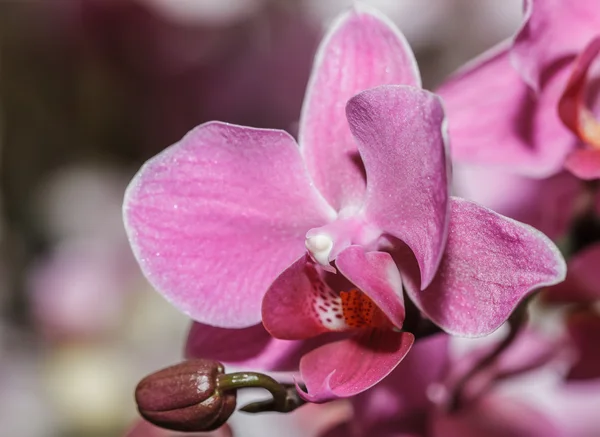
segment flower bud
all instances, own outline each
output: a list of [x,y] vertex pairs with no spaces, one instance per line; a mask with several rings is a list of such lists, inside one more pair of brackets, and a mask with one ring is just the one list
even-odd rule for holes
[[234,411],[236,406],[236,390],[223,392],[218,388],[218,377],[224,373],[223,365],[216,361],[205,359],[197,359],[184,362],[158,371],[142,379],[136,387],[135,396],[140,414],[148,421],[160,427],[178,431],[210,431],[216,429],[225,423]]

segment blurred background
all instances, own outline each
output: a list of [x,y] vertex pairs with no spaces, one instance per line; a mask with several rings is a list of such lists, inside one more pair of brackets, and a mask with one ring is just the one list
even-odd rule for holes
[[[245,125],[295,130],[314,52],[326,26],[335,15],[353,3],[349,0],[0,0],[0,248],[0,423],[2,434],[18,437],[91,436],[123,436],[136,416],[132,390],[143,375],[180,360],[188,322],[145,283],[131,254],[121,222],[121,203],[126,184],[142,163],[199,124],[214,119]],[[369,2],[391,17],[406,35],[417,56],[426,88],[433,88],[462,63],[514,32],[521,18],[521,0],[381,0]],[[266,435],[259,422],[241,418],[246,435]]]

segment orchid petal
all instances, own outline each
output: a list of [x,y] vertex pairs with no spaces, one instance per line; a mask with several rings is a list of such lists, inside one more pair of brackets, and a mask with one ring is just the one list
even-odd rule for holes
[[598,411],[600,411],[600,378],[583,381],[571,381],[556,390],[546,394],[546,408],[550,410],[550,413],[565,431],[563,435],[567,436],[594,437],[598,430]]
[[375,11],[361,5],[341,16],[324,39],[317,53],[302,112],[299,135],[302,153],[316,186],[335,209],[340,210],[347,206],[359,205],[364,194],[364,175],[354,140],[349,130],[344,111],[344,107],[348,99],[362,90],[384,84],[407,84],[420,86],[420,77],[414,56],[405,39],[393,23]]
[[300,396],[309,401],[318,403],[340,398],[353,396],[366,390],[376,384],[384,378],[399,364],[409,351],[414,341],[414,336],[407,332],[397,332],[390,330],[368,330],[352,338],[331,343],[314,350],[303,357],[300,363],[300,370],[302,378],[307,388],[307,393],[299,388]]
[[444,113],[439,98],[430,92],[407,86],[382,86],[359,93],[348,102],[347,111],[350,127],[358,142],[358,147],[365,166],[367,177],[367,189],[365,212],[368,220],[385,232],[405,242],[413,251],[419,264],[423,287],[427,286],[433,278],[442,256],[447,235],[448,219],[449,176],[444,125]]
[[567,153],[576,145],[572,134],[561,122],[555,109],[566,79],[566,71],[559,74],[548,83],[545,92],[536,97],[530,91],[510,62],[507,43],[502,43],[468,64],[436,91],[443,99],[448,121],[449,136],[452,140],[452,157],[461,163],[493,166],[537,178],[546,177],[560,171]]
[[297,147],[290,135],[282,131],[255,129],[214,122],[202,125],[191,131],[180,141],[146,163],[131,182],[125,195],[124,218],[131,245],[144,273],[152,285],[177,307],[195,320],[221,327],[246,327],[259,323],[261,299],[274,278],[305,251],[304,243],[306,230],[330,221],[335,214],[312,186]]
[[544,74],[559,62],[575,56],[590,40],[598,34],[598,23],[600,23],[600,9],[595,1],[546,0],[528,0],[526,3],[524,24],[516,35],[511,55],[512,61],[526,83],[537,91],[543,86]]
[[[583,141],[588,148],[574,150],[566,159],[565,167],[578,177],[585,180],[600,178],[600,122],[597,115],[598,98],[597,90],[590,89],[590,85],[596,83],[597,73],[592,76],[593,65],[597,68],[598,55],[600,51],[600,37],[592,40],[575,61],[569,81],[559,103],[559,114],[564,124]],[[588,103],[596,103],[589,107]],[[590,98],[596,102],[589,102]]]
[[257,369],[263,371],[294,371],[298,369],[300,359],[305,353],[335,339],[331,336],[321,336],[317,339],[311,339],[304,341],[292,341],[273,338],[260,324],[248,328],[234,329],[218,328],[198,323],[194,323],[191,327],[187,340],[185,354],[186,358],[207,358],[222,362],[226,364],[249,369]]
[[600,179],[600,150],[596,149],[578,149],[580,150],[575,150],[566,158],[565,167],[567,169],[576,176],[583,180],[587,180]]
[[403,294],[402,281],[394,260],[388,253],[380,252],[365,252],[361,246],[350,246],[338,255],[336,266],[343,275],[369,297],[397,328],[401,328],[404,321],[405,313]]
[[402,271],[406,263],[400,265],[407,292],[413,301],[432,321],[451,334],[467,336],[484,336],[496,330],[508,317],[520,301],[537,288],[555,284],[563,280],[566,272],[565,262],[557,248],[544,234],[529,226],[502,216],[471,202],[452,197],[451,204],[449,235],[444,256],[435,279],[427,289],[419,292],[416,269]]
[[572,131],[589,144],[593,144],[600,145],[599,130],[593,119],[594,115],[586,106],[586,94],[589,77],[590,69],[600,52],[600,37],[593,39],[580,54],[575,61],[568,82],[559,102],[559,114],[562,120]]

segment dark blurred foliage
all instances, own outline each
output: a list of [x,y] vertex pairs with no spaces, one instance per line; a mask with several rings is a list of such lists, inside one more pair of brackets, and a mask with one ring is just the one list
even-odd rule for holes
[[7,228],[6,252],[18,310],[8,312],[23,321],[22,278],[27,261],[51,243],[44,234],[31,201],[35,192],[51,173],[75,163],[98,162],[133,169],[200,123],[214,119],[253,126],[292,129],[298,117],[313,54],[320,32],[317,25],[302,19],[293,2],[270,2],[254,14],[226,25],[221,23],[169,21],[138,1],[61,0],[50,2],[0,2],[0,98],[3,114],[3,137],[1,182]]

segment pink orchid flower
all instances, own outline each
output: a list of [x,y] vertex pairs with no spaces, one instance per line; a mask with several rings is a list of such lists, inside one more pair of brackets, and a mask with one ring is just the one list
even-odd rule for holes
[[514,38],[499,44],[468,65],[438,90],[445,101],[448,114],[450,135],[453,140],[453,156],[460,162],[505,167],[527,177],[548,177],[565,167],[582,179],[600,178],[600,101],[597,84],[600,72],[600,8],[595,0],[525,0],[525,21]]
[[412,333],[401,331],[405,315],[403,289],[422,312],[447,332],[469,336],[486,335],[500,326],[520,301],[535,288],[561,281],[566,273],[563,258],[550,240],[538,231],[465,200],[450,197],[444,111],[438,97],[422,89],[414,57],[401,34],[388,20],[359,6],[339,18],[325,38],[317,54],[300,121],[299,146],[287,132],[252,128],[217,122],[203,124],[144,165],[129,186],[125,198],[124,219],[134,253],[149,281],[172,303],[196,321],[218,328],[239,328],[220,338],[232,349],[236,337],[249,338],[245,331],[262,338],[261,321],[277,342],[264,344],[265,361],[282,359],[288,346],[296,352],[299,343],[328,332],[342,338],[303,354],[298,367],[307,389],[306,399],[316,402],[354,395],[374,385],[394,369],[409,351],[414,339]]

